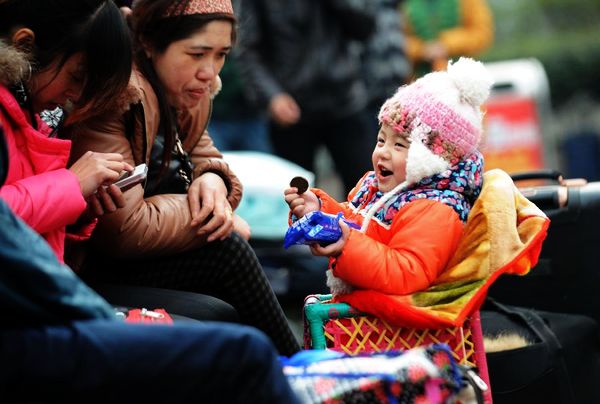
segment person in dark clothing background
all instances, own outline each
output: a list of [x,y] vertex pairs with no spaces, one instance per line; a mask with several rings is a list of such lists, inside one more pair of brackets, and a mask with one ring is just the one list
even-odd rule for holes
[[286,1],[276,0],[241,0],[238,10],[242,34],[239,39],[238,56],[240,73],[246,84],[248,95],[262,108],[269,111],[270,119],[270,136],[276,154],[314,172],[314,156],[318,147],[324,145],[328,150],[342,179],[346,191],[350,190],[361,173],[369,167],[370,127],[366,112],[367,92],[361,70],[360,55],[356,53],[351,45],[355,41],[364,42],[369,38],[375,26],[373,1],[323,0]]
[[376,29],[362,49],[363,73],[366,81],[369,101],[367,109],[372,128],[371,134],[377,133],[379,129],[378,115],[381,107],[386,100],[391,97],[400,85],[407,83],[412,71],[411,63],[406,54],[406,39],[403,30],[400,9],[403,0],[372,0],[376,7]]

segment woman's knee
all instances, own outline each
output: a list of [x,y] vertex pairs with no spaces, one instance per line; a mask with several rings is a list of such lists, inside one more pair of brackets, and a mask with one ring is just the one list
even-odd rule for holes
[[249,242],[235,232],[231,236],[221,242],[225,255],[226,259],[238,266],[260,268],[260,263],[254,251]]
[[245,240],[242,236],[235,232],[233,232],[230,236],[222,241],[226,249],[235,252],[239,252],[250,253],[254,256],[254,251],[246,239]]

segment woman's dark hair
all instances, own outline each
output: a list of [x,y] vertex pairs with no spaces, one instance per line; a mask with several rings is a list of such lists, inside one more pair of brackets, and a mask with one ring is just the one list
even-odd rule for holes
[[236,39],[236,20],[232,15],[218,13],[172,16],[166,17],[168,9],[183,9],[190,0],[139,0],[135,5],[131,19],[134,42],[134,58],[139,69],[152,86],[157,96],[161,122],[164,132],[164,150],[162,162],[163,170],[169,164],[177,130],[176,116],[172,108],[167,101],[165,92],[151,61],[147,56],[144,47],[148,47],[159,53],[164,52],[171,43],[187,38],[211,22],[217,20],[232,22],[232,44]]
[[78,105],[89,111],[102,112],[114,101],[114,97],[126,87],[131,73],[132,51],[128,28],[119,10],[111,0],[6,0],[0,2],[0,36],[6,38],[16,29],[23,27],[31,29],[35,34],[34,48],[30,50],[34,70],[41,70],[58,60],[58,72],[70,57],[77,53],[82,53],[85,73],[85,82]]

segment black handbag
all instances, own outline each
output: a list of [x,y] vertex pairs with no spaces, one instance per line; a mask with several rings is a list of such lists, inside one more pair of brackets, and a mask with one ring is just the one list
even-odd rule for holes
[[595,385],[600,378],[600,340],[598,324],[587,316],[539,311],[527,308],[505,305],[488,298],[480,311],[483,334],[488,338],[508,334],[519,334],[530,343],[526,346],[514,349],[486,353],[487,363],[494,404],[535,403],[585,403],[600,402],[600,392]]
[[153,145],[151,151],[148,174],[144,194],[145,197],[161,194],[186,194],[191,183],[193,172],[193,164],[184,149],[177,133],[176,140],[171,154],[171,158],[167,167],[163,168],[162,163],[164,148],[164,137],[163,132],[160,128]]
[[[178,133],[176,133],[176,141],[171,152],[171,158],[167,167],[164,169],[162,165],[164,152],[164,129],[161,124],[158,130],[154,143],[151,147],[150,160],[148,166],[148,172],[146,182],[144,188],[144,197],[148,197],[160,194],[186,194],[192,181],[194,166],[188,154],[184,150],[180,139]],[[125,133],[130,142],[132,142],[135,134],[136,114],[144,115],[143,107],[141,103],[132,106],[125,119]],[[143,140],[143,156],[145,156],[147,148],[146,138],[144,135]]]

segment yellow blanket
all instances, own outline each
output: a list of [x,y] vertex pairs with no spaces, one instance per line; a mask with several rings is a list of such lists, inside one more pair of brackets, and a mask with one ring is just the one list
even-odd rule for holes
[[480,307],[491,284],[503,273],[525,275],[536,263],[550,222],[544,213],[518,191],[509,175],[497,169],[485,172],[482,192],[472,208],[467,221],[464,234],[455,255],[433,286],[424,291],[402,296],[385,294],[369,290],[358,290],[350,294],[338,296],[336,300],[348,303],[357,309],[383,319],[392,324],[422,328],[439,328],[461,325],[469,315]]

